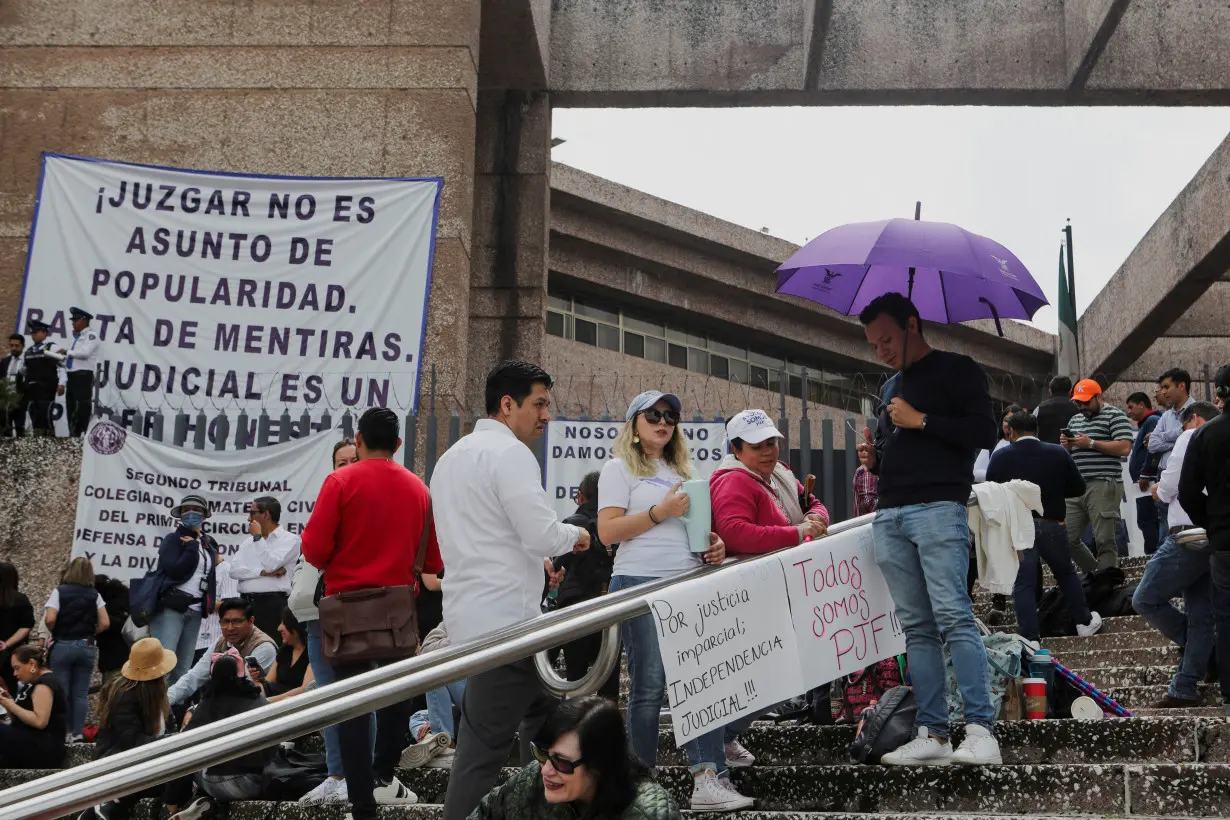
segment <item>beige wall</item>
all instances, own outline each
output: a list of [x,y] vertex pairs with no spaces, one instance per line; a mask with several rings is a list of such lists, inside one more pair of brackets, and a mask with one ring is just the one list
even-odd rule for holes
[[440,175],[445,178],[424,357],[437,363],[442,386],[462,392],[468,325],[480,0],[251,0],[242,4],[204,0],[6,0],[0,4],[0,319],[7,325],[17,313],[28,232],[43,150],[171,166],[270,174],[394,176]]

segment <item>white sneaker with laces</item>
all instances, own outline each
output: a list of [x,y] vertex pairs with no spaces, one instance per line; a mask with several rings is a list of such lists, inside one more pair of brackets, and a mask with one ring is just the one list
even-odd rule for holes
[[953,754],[951,744],[930,736],[926,727],[919,727],[917,737],[895,750],[884,754],[881,759],[881,764],[893,766],[946,766],[952,762]]
[[426,735],[423,740],[404,749],[401,755],[399,763],[401,768],[410,769],[422,767],[428,764],[430,760],[449,747],[452,739],[447,732]]
[[737,739],[733,741],[725,744],[725,759],[727,767],[734,768],[749,767],[755,764],[756,759]]
[[731,783],[723,784],[720,778],[710,769],[705,769],[694,775],[694,789],[690,802],[690,810],[702,812],[725,812],[751,808],[754,804],[754,799],[740,795]]
[[349,803],[347,783],[344,778],[340,780],[334,781],[337,785],[331,790],[323,802],[328,805],[345,804]]
[[1103,620],[1099,613],[1092,611],[1090,623],[1086,625],[1076,625],[1077,633],[1079,637],[1091,637],[1097,634],[1103,626]]
[[974,724],[967,724],[965,739],[957,750],[952,753],[952,762],[961,765],[998,765],[1003,764],[999,745],[991,730],[985,727]]
[[345,785],[343,780],[327,777],[323,782],[306,794],[299,798],[298,803],[302,805],[319,805],[328,802],[329,797],[340,785]]
[[417,803],[417,795],[395,777],[387,784],[382,784],[378,782],[373,792],[375,803],[382,805],[408,805]]

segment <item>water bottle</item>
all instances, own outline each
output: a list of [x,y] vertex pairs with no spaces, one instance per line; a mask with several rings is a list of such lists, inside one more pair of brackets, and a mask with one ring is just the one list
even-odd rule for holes
[[1029,665],[1029,677],[1045,680],[1048,706],[1048,717],[1053,715],[1053,709],[1050,705],[1053,699],[1055,675],[1054,662],[1048,649],[1042,648],[1035,651]]

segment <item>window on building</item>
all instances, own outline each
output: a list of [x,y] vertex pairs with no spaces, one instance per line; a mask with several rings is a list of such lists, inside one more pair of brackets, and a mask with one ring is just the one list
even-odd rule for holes
[[576,341],[591,345],[597,345],[597,324],[577,317],[574,321],[574,337]]
[[723,356],[712,354],[710,357],[710,374],[715,377],[729,379],[729,360]]
[[547,333],[556,336],[566,338],[565,327],[565,318],[564,314],[552,311],[548,311],[547,316],[546,329]]
[[652,361],[662,363],[666,363],[666,344],[664,340],[657,338],[647,336],[644,337],[645,353],[645,358]]
[[669,348],[668,362],[672,366],[686,369],[688,365],[688,348],[670,343]]
[[616,351],[620,351],[620,332],[619,328],[604,324],[599,324],[597,328],[598,330],[598,346],[605,349]]
[[693,372],[707,375],[709,372],[709,355],[707,351],[692,348],[688,348],[688,369]]
[[645,337],[639,334],[625,331],[623,336],[624,344],[623,352],[628,355],[645,358]]

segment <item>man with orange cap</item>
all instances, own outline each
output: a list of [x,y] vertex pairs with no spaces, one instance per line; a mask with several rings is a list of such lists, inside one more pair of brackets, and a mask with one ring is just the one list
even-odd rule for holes
[[[1086,573],[1118,567],[1119,561],[1115,528],[1124,491],[1121,460],[1130,455],[1134,434],[1131,422],[1124,411],[1104,401],[1101,386],[1094,379],[1084,379],[1074,386],[1072,398],[1080,410],[1061,432],[1060,443],[1070,450],[1087,488],[1083,496],[1067,499],[1065,526],[1073,559]],[[1081,541],[1085,527],[1092,524],[1097,558]]]

